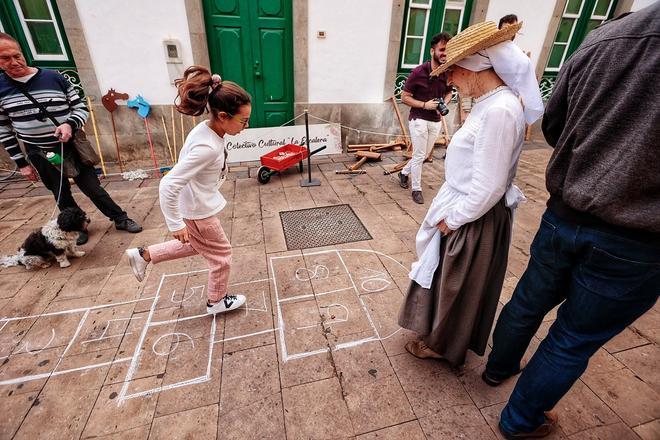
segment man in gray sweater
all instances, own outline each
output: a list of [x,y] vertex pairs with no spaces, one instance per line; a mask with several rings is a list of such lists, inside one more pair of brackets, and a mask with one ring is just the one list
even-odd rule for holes
[[651,6],[608,23],[593,31],[561,69],[543,119],[543,132],[549,144],[555,149],[548,165],[546,176],[550,198],[539,229],[531,246],[530,261],[515,290],[511,301],[503,308],[493,335],[493,349],[481,378],[493,387],[520,372],[522,357],[546,314],[560,303],[555,322],[522,373],[500,418],[500,429],[506,438],[541,437],[549,434],[557,423],[557,417],[551,410],[586,369],[590,357],[604,344],[654,305],[660,292],[660,90],[657,84],[660,73],[660,1]]

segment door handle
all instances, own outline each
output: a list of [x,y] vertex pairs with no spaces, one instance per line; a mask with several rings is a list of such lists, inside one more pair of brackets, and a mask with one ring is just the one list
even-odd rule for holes
[[259,64],[260,64],[258,60],[257,59],[254,63],[254,74],[256,78],[260,78],[261,77],[261,73],[259,69]]

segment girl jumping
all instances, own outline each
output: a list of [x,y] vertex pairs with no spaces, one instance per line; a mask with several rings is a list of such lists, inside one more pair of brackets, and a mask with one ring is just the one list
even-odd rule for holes
[[212,75],[208,69],[200,66],[191,66],[184,73],[184,77],[175,81],[178,92],[175,104],[178,111],[187,115],[198,116],[206,111],[210,112],[210,119],[200,123],[189,133],[180,153],[179,161],[161,181],[159,187],[160,204],[167,226],[175,239],[146,247],[132,248],[126,251],[132,270],[139,281],[143,280],[149,261],[153,264],[199,254],[205,258],[209,267],[207,314],[221,313],[239,308],[246,300],[244,295],[227,295],[232,256],[232,248],[216,215],[225,207],[226,202],[219,189],[224,180],[227,168],[224,135],[237,135],[248,126],[251,112],[251,99],[249,94],[237,84],[229,81],[222,81],[219,75]]

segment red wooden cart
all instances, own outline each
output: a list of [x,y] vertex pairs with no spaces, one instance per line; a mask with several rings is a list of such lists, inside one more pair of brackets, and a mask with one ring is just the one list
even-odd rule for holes
[[[257,176],[258,181],[262,184],[267,183],[272,175],[298,164],[299,171],[303,172],[303,160],[308,157],[308,151],[306,147],[293,144],[287,144],[261,156],[260,158],[261,166],[258,171]],[[313,155],[326,148],[326,145],[310,153]]]

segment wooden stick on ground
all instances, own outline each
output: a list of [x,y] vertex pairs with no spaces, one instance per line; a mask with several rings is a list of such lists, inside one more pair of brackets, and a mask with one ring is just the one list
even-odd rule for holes
[[384,144],[355,144],[351,145],[348,145],[347,149],[349,153],[350,152],[361,151],[365,150],[369,150],[372,148],[379,146],[386,145]]
[[382,150],[393,149],[397,147],[400,147],[405,145],[404,143],[396,142],[393,143],[385,144],[384,145],[376,146],[370,148],[370,151],[378,152]]
[[370,151],[359,151],[355,153],[356,157],[361,159],[363,158],[377,160],[381,160],[381,153]]
[[401,170],[405,167],[408,162],[408,160],[405,161],[398,164],[392,165],[387,165],[383,166],[384,170],[384,174],[387,175],[395,173]]
[[348,170],[336,170],[335,173],[338,174],[363,174],[367,172],[359,169],[367,160],[381,160],[382,158],[380,153],[368,151],[358,151],[354,154],[359,160],[352,165]]
[[345,169],[347,170],[335,170],[335,173],[338,174],[352,174],[350,175],[357,174],[366,174],[366,170],[361,169],[355,170]]
[[349,145],[346,152],[353,153],[359,151],[376,151],[376,152],[390,149],[394,150],[401,149],[401,146],[405,146],[406,144],[402,142],[392,142],[394,143],[380,144],[371,144]]
[[361,157],[360,160],[359,160],[350,167],[348,168],[353,171],[354,171],[361,167],[367,160],[367,157]]

